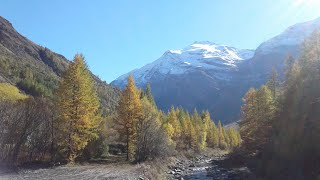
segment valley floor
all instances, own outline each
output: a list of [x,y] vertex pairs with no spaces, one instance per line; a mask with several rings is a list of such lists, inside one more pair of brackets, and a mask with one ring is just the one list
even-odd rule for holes
[[191,157],[187,155],[181,155],[163,160],[157,160],[140,164],[130,164],[124,161],[124,159],[118,159],[118,162],[103,162],[103,161],[92,163],[88,163],[80,165],[70,166],[65,165],[56,167],[35,169],[20,169],[16,172],[0,172],[0,180],[31,180],[36,179],[53,180],[51,179],[63,180],[67,179],[74,180],[87,179],[85,180],[94,179],[141,179],[139,180],[148,179],[224,179],[250,179],[250,171],[245,167],[233,169],[227,169],[219,167],[219,162],[226,158],[227,152],[216,150]]
[[154,177],[157,179],[165,179],[165,168],[167,168],[166,163],[170,160],[157,160],[144,163],[140,164],[132,164],[125,161],[125,156],[113,156],[106,159],[93,161],[89,163],[85,163],[79,164],[72,166],[68,165],[64,165],[52,167],[30,166],[24,167],[19,169],[15,171],[10,171],[6,169],[0,167],[0,180],[32,180],[36,179],[43,180],[74,180],[109,179],[129,180],[134,179],[154,179]]
[[67,166],[63,166],[45,169],[31,170],[19,170],[19,172],[9,173],[4,175],[0,175],[0,179],[17,180],[23,179],[28,180],[40,179],[49,180],[55,179],[60,180],[67,180],[65,179],[74,180],[78,180],[83,179],[87,180],[92,179],[136,179],[143,178],[147,176],[145,173],[148,168],[142,165],[120,164],[115,165],[115,164],[104,165],[100,164],[89,164],[87,165]]

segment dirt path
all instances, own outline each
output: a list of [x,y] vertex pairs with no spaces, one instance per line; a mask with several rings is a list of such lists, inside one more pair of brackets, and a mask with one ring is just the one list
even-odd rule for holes
[[142,165],[121,164],[115,165],[113,164],[111,165],[91,164],[89,165],[80,165],[72,167],[68,166],[63,166],[51,168],[34,170],[21,170],[17,173],[11,173],[0,175],[1,180],[32,180],[36,179],[51,180],[77,180],[105,179],[144,179],[146,175],[146,168]]
[[152,177],[156,177],[156,179],[164,179],[165,175],[165,170],[167,161],[158,160],[147,162],[140,164],[132,164],[127,162],[125,156],[113,156],[111,155],[104,159],[98,160],[91,160],[90,163],[80,164],[73,166],[64,165],[60,166],[52,167],[46,167],[39,165],[34,164],[27,166],[29,168],[20,168],[15,172],[11,172],[6,169],[0,167],[0,180],[67,180],[92,180],[90,179],[101,180],[99,179],[108,180],[110,179],[115,180],[130,180],[136,179],[140,180],[149,179],[155,179]]

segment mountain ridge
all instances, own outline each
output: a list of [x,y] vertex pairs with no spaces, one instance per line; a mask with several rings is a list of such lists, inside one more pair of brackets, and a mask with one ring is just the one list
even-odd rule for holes
[[149,81],[154,89],[153,94],[157,103],[162,110],[167,111],[171,105],[177,106],[181,106],[191,111],[195,108],[199,110],[204,110],[208,109],[211,113],[215,120],[222,120],[222,122],[227,123],[238,121],[240,117],[240,107],[242,103],[242,98],[246,92],[251,87],[259,87],[266,81],[273,67],[280,73],[281,78],[284,66],[284,62],[289,53],[296,57],[300,54],[300,44],[314,31],[320,28],[320,18],[317,19],[306,22],[299,23],[289,27],[284,31],[278,35],[260,44],[257,49],[252,52],[245,58],[240,59],[235,57],[230,59],[224,57],[214,58],[214,49],[209,49],[212,44],[214,48],[216,44],[208,41],[197,41],[192,44],[204,44],[209,46],[196,46],[200,49],[198,58],[192,59],[198,62],[203,62],[207,60],[206,57],[213,57],[211,63],[217,68],[204,68],[200,66],[204,63],[193,63],[196,65],[191,69],[185,68],[181,71],[182,66],[186,67],[192,63],[189,58],[184,57],[179,60],[180,64],[175,67],[179,73],[169,73],[169,68],[165,68],[161,74],[161,67],[159,71],[154,70],[154,65],[174,58],[162,58],[167,54],[172,54],[181,56],[185,49],[175,50],[168,50],[158,59],[138,69],[132,71],[123,75],[111,82],[111,84],[119,88],[123,88],[126,84],[126,78],[129,74],[133,74],[137,84],[140,88],[144,88]]
[[227,67],[231,69],[235,68],[236,70],[237,65],[240,61],[247,60],[253,57],[253,50],[244,49],[244,50],[239,49],[225,45],[221,45],[207,41],[196,41],[182,49],[176,50],[168,50],[159,58],[153,62],[132,71],[119,77],[110,84],[115,85],[118,87],[123,88],[124,84],[117,83],[117,81],[125,81],[129,74],[133,74],[136,78],[136,82],[139,84],[147,83],[150,79],[153,74],[151,73],[156,73],[160,76],[170,74],[177,74],[175,75],[183,74],[189,71],[192,71],[198,68],[211,69],[221,69]]
[[[16,31],[12,24],[7,20],[0,16],[0,82],[6,82],[16,86],[22,91],[33,96],[52,96],[55,89],[57,88],[59,80],[68,67],[70,61],[64,57],[64,56],[54,52],[47,48],[36,44]],[[104,112],[108,112],[113,111],[120,95],[120,91],[112,86],[101,80],[92,73],[94,79]]]
[[298,23],[288,27],[283,32],[276,36],[262,43],[257,47],[256,51],[263,54],[267,53],[271,51],[280,46],[295,46],[301,44],[307,37],[311,35],[311,33],[320,28],[320,17],[309,21]]

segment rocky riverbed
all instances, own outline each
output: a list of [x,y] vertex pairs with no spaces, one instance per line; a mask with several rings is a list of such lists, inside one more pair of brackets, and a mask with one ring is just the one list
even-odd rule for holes
[[169,165],[168,178],[169,180],[178,179],[185,179],[194,180],[198,179],[209,180],[215,179],[222,180],[234,180],[249,179],[253,179],[253,178],[248,168],[244,167],[236,168],[223,168],[219,166],[219,162],[224,160],[228,156],[214,155],[216,156],[199,155],[194,158],[190,159],[177,159],[173,165]]

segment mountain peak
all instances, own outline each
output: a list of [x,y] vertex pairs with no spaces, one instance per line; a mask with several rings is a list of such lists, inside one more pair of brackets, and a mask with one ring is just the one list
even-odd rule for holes
[[[238,65],[241,61],[246,60],[252,58],[254,54],[254,50],[243,50],[228,46],[224,45],[219,45],[215,43],[208,41],[197,41],[182,49],[170,50],[166,51],[160,58],[155,61],[131,72],[121,76],[111,83],[119,87],[122,87],[126,81],[129,74],[133,74],[136,80],[137,84],[142,86],[146,83],[153,77],[160,78],[169,75],[179,75],[189,73],[195,71],[207,71],[212,70],[223,71],[232,71],[236,69]],[[216,78],[226,78],[224,77],[218,77],[218,74]]]
[[316,30],[320,30],[320,16],[319,18],[309,21],[301,23],[298,23],[289,27],[284,31],[280,34],[261,44],[257,49],[257,53],[264,54],[266,54],[275,51],[278,47],[285,46],[298,46],[308,37]]
[[191,44],[212,44],[217,45],[217,44],[210,41],[195,41]]
[[168,53],[173,54],[178,56],[182,56],[187,59],[190,57],[198,56],[197,59],[221,59],[227,61],[244,60],[252,58],[254,50],[243,49],[238,49],[234,47],[224,45],[220,45],[209,41],[195,41],[195,42],[189,45],[182,49],[172,50],[166,51],[165,55]]

